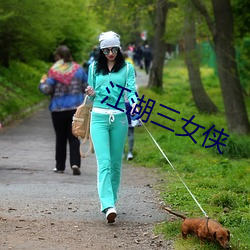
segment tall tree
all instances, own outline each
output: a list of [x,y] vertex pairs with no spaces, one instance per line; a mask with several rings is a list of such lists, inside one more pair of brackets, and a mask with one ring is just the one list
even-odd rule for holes
[[194,13],[192,4],[187,3],[185,7],[185,21],[184,34],[185,46],[184,46],[187,66],[191,91],[197,108],[199,112],[206,113],[214,113],[218,112],[218,108],[216,106],[209,97],[206,92],[202,83],[200,72],[200,58],[199,54],[197,50],[196,37],[196,31],[195,18],[193,14],[190,13]]
[[164,38],[166,27],[167,14],[169,9],[173,7],[177,7],[178,6],[174,3],[170,2],[167,0],[157,0],[156,3],[155,27],[155,32],[153,44],[154,54],[152,65],[149,78],[148,87],[156,87],[162,89],[163,87],[163,70],[165,58],[166,48],[166,43]]
[[250,126],[249,122],[243,94],[239,78],[236,61],[236,55],[234,45],[233,16],[230,0],[212,0],[212,4],[214,16],[214,22],[203,3],[199,0],[191,0],[194,5],[200,12],[203,15],[212,34],[215,50],[218,68],[218,73],[221,86],[226,117],[229,131],[241,134],[246,134],[250,133]]

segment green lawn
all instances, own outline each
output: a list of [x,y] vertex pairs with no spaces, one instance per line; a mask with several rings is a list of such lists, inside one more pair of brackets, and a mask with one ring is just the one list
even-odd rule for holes
[[[173,60],[168,63],[164,70],[164,88],[162,92],[141,88],[138,93],[145,96],[144,101],[152,100],[156,102],[150,116],[143,116],[143,120],[149,119],[145,124],[165,154],[172,164],[173,169],[147,133],[144,127],[136,128],[135,135],[135,143],[133,164],[140,166],[145,166],[159,169],[163,181],[155,187],[160,191],[162,200],[174,210],[180,211],[191,217],[202,217],[203,214],[182,183],[181,179],[185,182],[202,207],[211,218],[218,221],[230,230],[232,250],[245,250],[250,249],[250,217],[249,208],[250,198],[249,194],[250,182],[249,174],[250,170],[250,136],[237,136],[228,132],[227,127],[219,82],[212,69],[204,67],[201,70],[203,83],[208,94],[219,109],[220,113],[213,115],[200,114],[195,107],[189,85],[186,68],[182,60]],[[38,84],[41,77],[48,69],[48,65],[41,62],[35,62],[30,66],[21,63],[13,62],[9,70],[0,67],[0,123],[11,114],[19,114],[22,110],[33,106],[46,98],[38,90]],[[181,220],[177,219],[173,222],[168,222],[157,225],[155,229],[156,233],[163,234],[168,239],[175,239],[175,246],[176,250],[201,249],[199,241],[195,238],[185,242],[179,238]],[[224,128],[224,132],[230,136],[226,141],[226,147],[220,146],[224,154],[219,154],[217,147],[209,148],[202,147],[205,137],[203,133],[213,125],[220,131]],[[182,128],[186,123],[183,119],[189,120],[194,115],[193,122],[205,127],[204,131],[201,127],[193,136],[197,143],[193,142],[189,136],[176,136],[175,133],[180,134],[184,133]],[[205,244],[202,249],[217,249],[214,244]],[[154,121],[173,130],[173,132],[150,122]],[[250,99],[249,96],[245,101],[250,115]],[[158,112],[176,120],[174,121],[161,117]],[[177,113],[160,106],[161,104],[179,112]],[[187,129],[190,133],[195,128],[188,124]],[[209,139],[205,145],[209,145]]]
[[[195,107],[189,85],[187,73],[185,66],[181,60],[173,60],[168,63],[164,70],[164,91],[161,93],[144,88],[139,89],[140,96],[144,95],[145,102],[151,99],[155,101],[155,105],[150,116],[144,115],[143,119],[148,121],[144,123],[172,164],[172,168],[146,131],[144,127],[136,128],[135,135],[134,163],[139,166],[155,167],[159,169],[163,180],[156,188],[160,190],[162,200],[174,210],[183,212],[189,217],[202,217],[203,213],[193,199],[181,181],[181,178],[186,184],[207,214],[213,219],[218,221],[231,232],[231,241],[232,249],[250,249],[250,227],[249,200],[250,144],[250,136],[237,136],[228,132],[225,118],[221,92],[218,80],[212,69],[204,67],[201,70],[204,86],[211,99],[219,107],[220,113],[213,115],[200,114]],[[156,233],[162,233],[168,239],[175,239],[175,249],[201,249],[199,241],[191,237],[191,241],[185,242],[179,238],[181,219],[171,222],[167,222],[156,226]],[[219,146],[223,153],[219,153],[216,147],[208,148],[202,147],[205,137],[203,133],[213,125],[220,131],[224,128],[224,132],[230,136],[225,142],[227,147]],[[176,136],[175,133],[184,134],[182,127],[187,123],[182,118],[188,120],[194,115],[193,121],[206,129],[199,129],[193,135],[196,145],[189,136]],[[215,244],[205,244],[202,249],[218,249]],[[162,104],[180,112],[180,114],[159,106]],[[173,130],[173,132],[150,122],[154,121]],[[158,112],[176,120],[174,121],[161,117]],[[186,129],[191,132],[196,128],[192,125],[188,125]],[[250,101],[248,96],[247,107],[250,108]],[[206,145],[211,145],[211,141],[207,140]]]

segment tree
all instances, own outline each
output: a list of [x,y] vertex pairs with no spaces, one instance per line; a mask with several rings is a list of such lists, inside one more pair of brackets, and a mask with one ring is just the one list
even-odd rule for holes
[[249,30],[250,24],[250,13],[246,10],[250,8],[250,1],[246,0],[232,0],[232,4],[234,19],[234,24],[236,40],[237,56],[238,67],[240,76],[241,86],[242,86],[244,91],[244,95],[246,95],[250,96],[250,81],[249,83],[250,75],[250,28]]
[[250,1],[248,0],[232,0],[232,5],[234,17],[235,30],[235,34],[237,38],[243,38],[250,35],[250,29],[249,31],[250,23],[250,13],[247,11],[250,7]]
[[163,85],[162,76],[163,78],[163,70],[165,58],[166,48],[166,43],[164,38],[166,27],[167,14],[169,9],[173,7],[177,7],[178,6],[174,3],[170,2],[167,0],[157,0],[156,3],[155,27],[155,32],[153,44],[154,53],[152,65],[150,72],[149,80],[148,85],[149,88],[154,87],[158,87],[156,88],[162,89]]
[[123,49],[125,49],[125,46],[131,42],[140,43],[141,41],[140,35],[141,31],[145,29],[145,25],[149,34],[151,35],[152,25],[152,19],[154,15],[154,9],[155,7],[153,3],[156,0],[139,0],[141,1],[127,0],[119,1],[119,5],[116,0],[112,0],[108,1],[108,5],[106,0],[93,0],[92,4],[94,11],[97,15],[98,23],[100,23],[103,29],[99,31],[112,30],[116,32],[121,36],[121,40]]
[[[27,62],[37,59],[48,60],[55,48],[60,44],[65,43],[71,50],[74,58],[82,60],[82,53],[93,40],[94,34],[93,29],[88,28],[95,26],[95,19],[88,15],[93,13],[90,11],[85,11],[89,1],[82,0],[71,2],[62,0],[52,1],[36,0],[34,9],[34,0],[21,1],[11,0],[1,0],[0,3],[0,63],[8,68],[11,59]],[[89,48],[94,45],[91,44]]]
[[203,3],[199,0],[191,0],[193,4],[204,17],[212,35],[218,68],[218,73],[221,86],[223,99],[228,127],[229,131],[241,134],[246,134],[250,133],[250,126],[249,122],[243,94],[238,74],[234,44],[233,17],[230,0],[212,0],[212,4],[214,16],[214,22]]
[[[186,62],[188,71],[189,79],[191,90],[196,106],[200,112],[205,113],[214,113],[218,112],[218,108],[215,105],[211,100],[207,94],[202,83],[200,72],[200,58],[199,54],[197,50],[196,37],[196,31],[195,18],[193,12],[193,6],[188,3],[185,7],[185,20],[184,35],[185,45],[184,50],[185,48]],[[191,15],[192,12],[192,17]]]

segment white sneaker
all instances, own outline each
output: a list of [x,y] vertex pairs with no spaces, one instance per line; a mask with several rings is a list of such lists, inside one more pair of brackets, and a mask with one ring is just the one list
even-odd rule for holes
[[128,152],[127,156],[127,160],[132,160],[133,158],[133,154],[130,152]]
[[117,213],[116,209],[111,207],[112,208],[108,208],[106,212],[106,216],[108,223],[114,223],[115,221],[116,215],[117,217]]
[[73,173],[73,175],[81,175],[81,173],[80,169],[77,165],[73,165],[72,167]]
[[52,170],[56,173],[64,173],[64,171],[62,170],[57,170],[57,168],[55,168]]

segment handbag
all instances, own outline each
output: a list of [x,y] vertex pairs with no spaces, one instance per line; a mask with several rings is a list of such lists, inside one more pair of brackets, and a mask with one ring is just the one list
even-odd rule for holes
[[[81,141],[79,150],[80,152],[81,157],[84,158],[90,153],[90,151],[94,152],[93,147],[93,145],[90,134],[90,118],[92,107],[93,106],[92,102],[87,102],[87,100],[88,96],[86,95],[83,102],[77,109],[72,119],[72,131],[73,135],[79,139]],[[83,146],[88,140],[89,142],[89,147],[86,153],[83,152]]]

